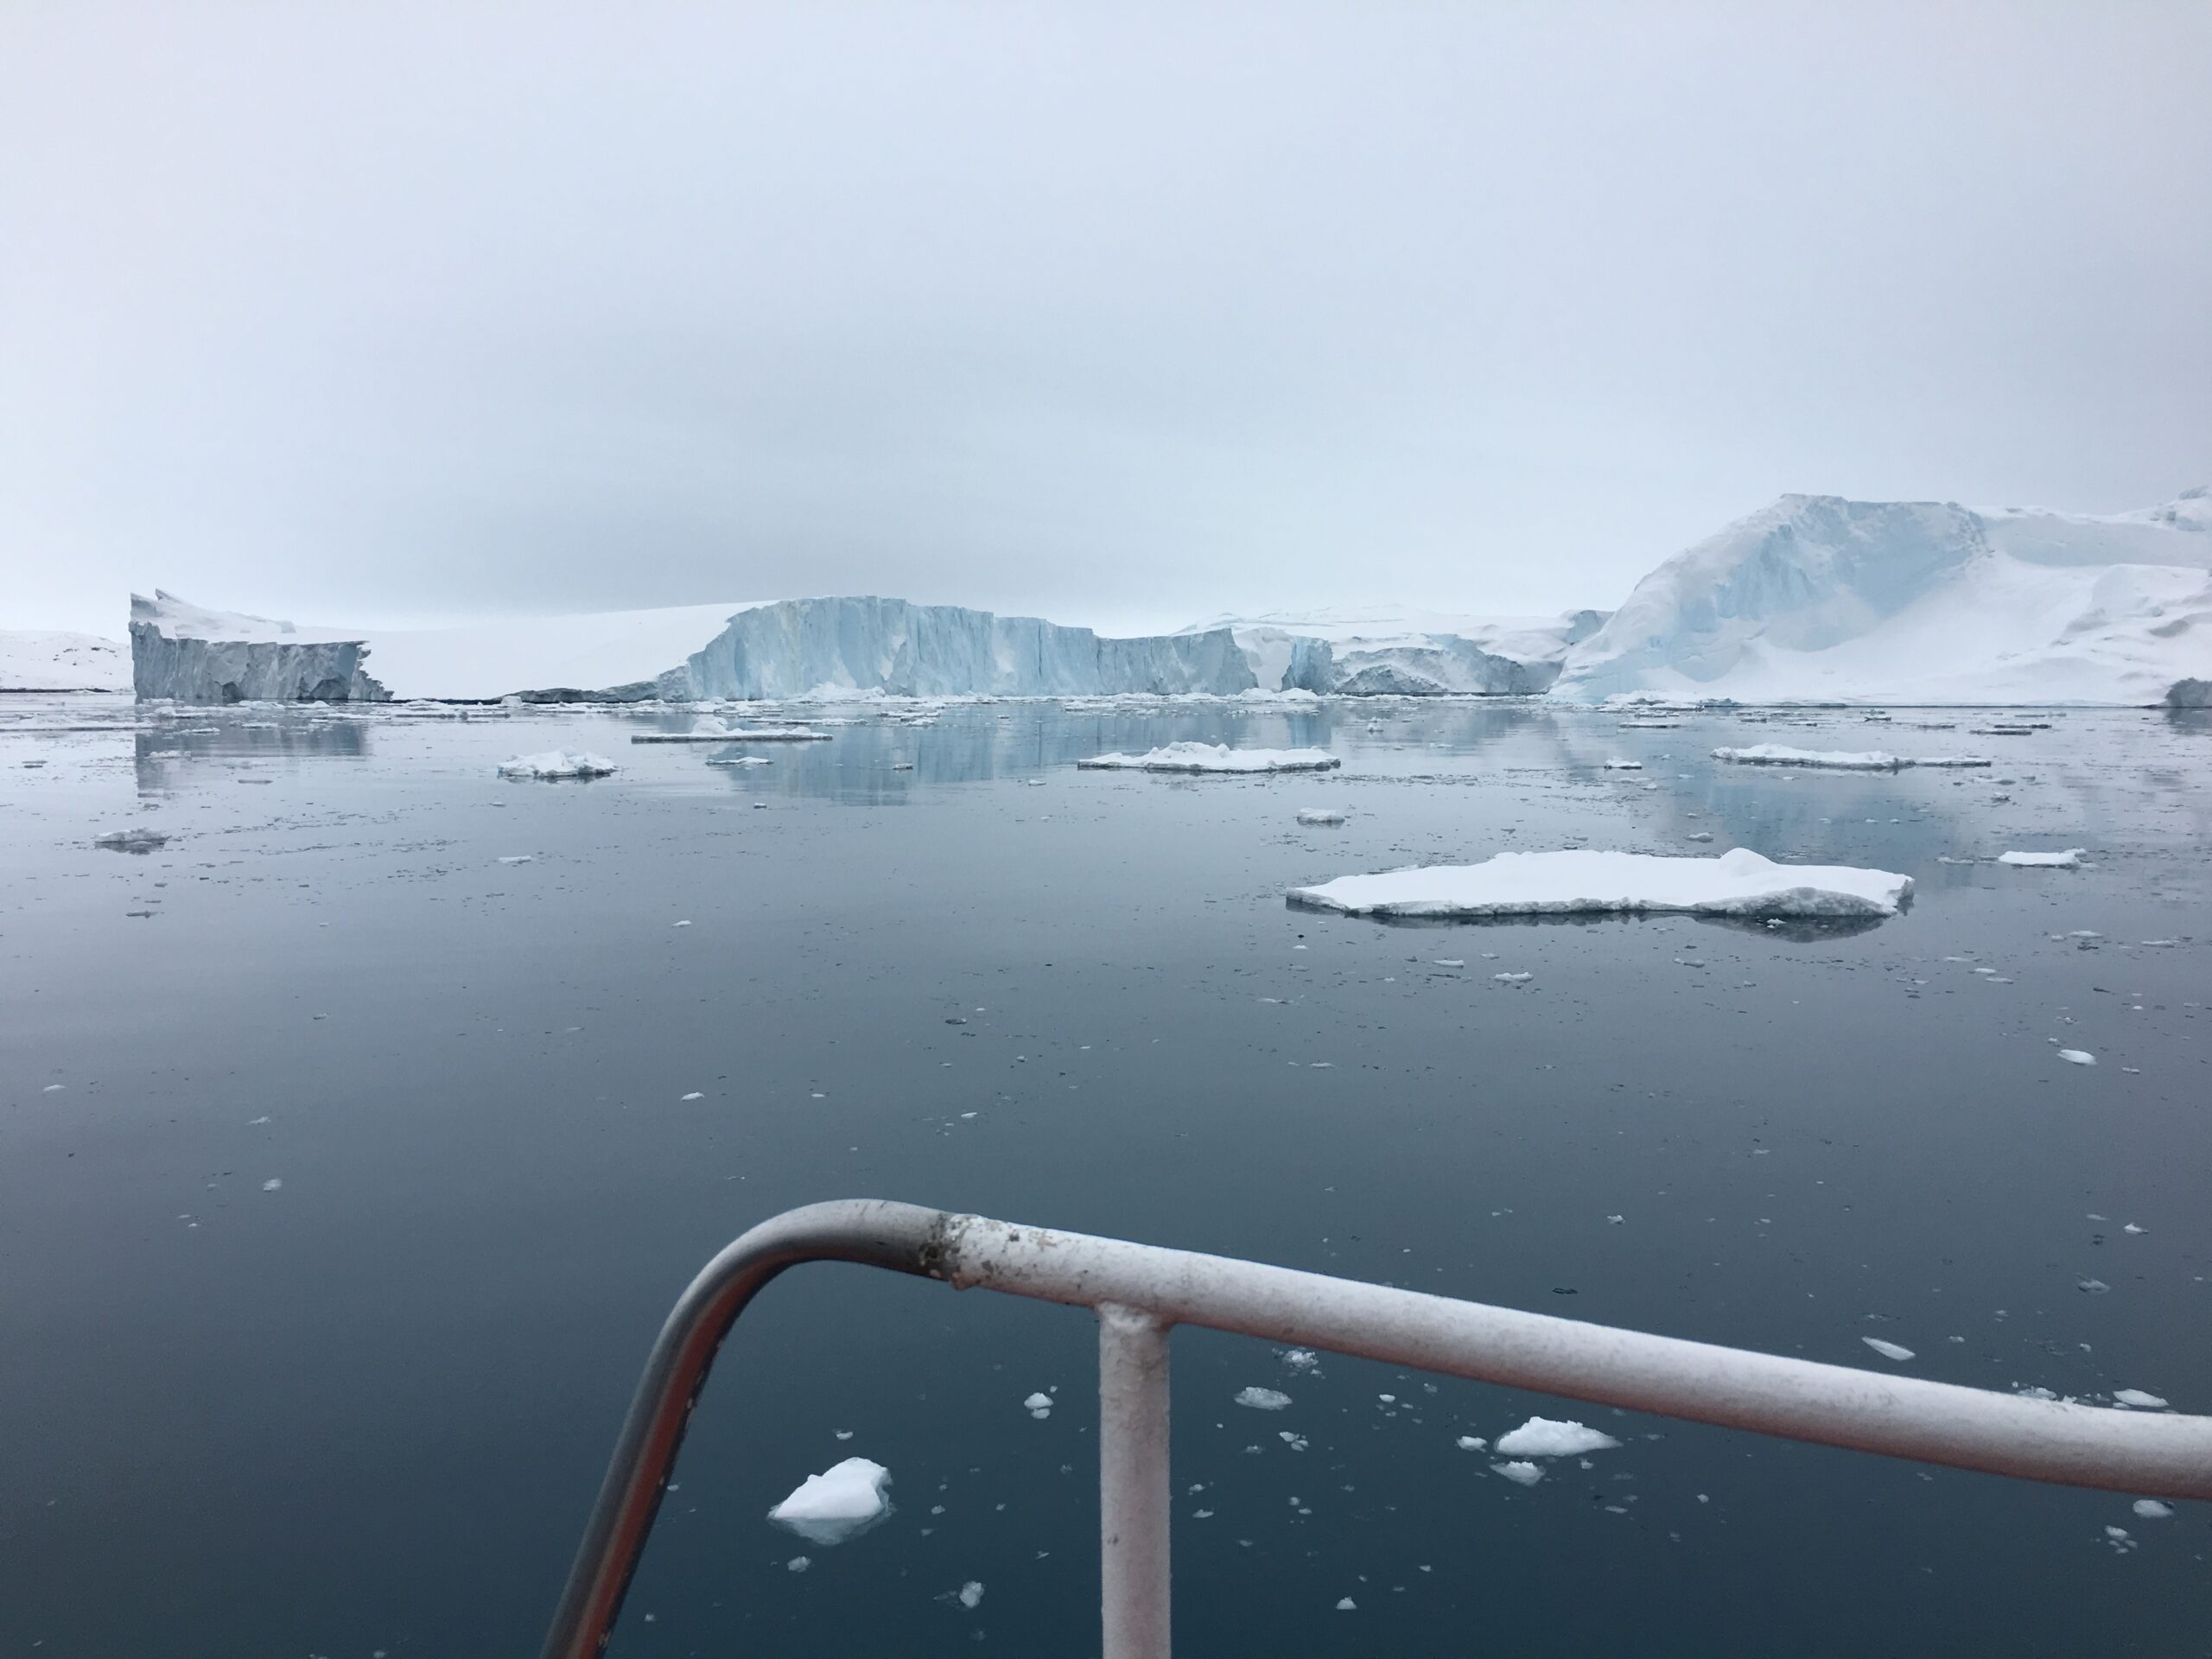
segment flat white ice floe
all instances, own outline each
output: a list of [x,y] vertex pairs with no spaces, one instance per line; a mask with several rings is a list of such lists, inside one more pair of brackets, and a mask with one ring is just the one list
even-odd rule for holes
[[1896,914],[1914,887],[1908,875],[1852,867],[1784,866],[1744,848],[1713,858],[1680,857],[1578,849],[1538,853],[1502,853],[1479,864],[1430,866],[1346,877],[1289,892],[1293,905],[1358,915],[1434,918],[1624,912],[1675,912],[1760,918],[1885,917]]
[[599,755],[586,752],[570,753],[558,750],[512,758],[500,764],[498,770],[504,776],[547,779],[589,779],[612,775],[617,769],[613,762]]
[[1296,820],[1300,825],[1319,826],[1329,826],[1342,825],[1346,822],[1347,815],[1344,811],[1330,809],[1302,809],[1296,814]]
[[1783,766],[1855,771],[1900,770],[1910,767],[1959,768],[1990,767],[1993,763],[1989,758],[1973,756],[1908,757],[1881,751],[1861,752],[1809,750],[1771,743],[1740,747],[1717,747],[1710,752],[1715,760],[1735,764]]
[[1340,760],[1327,751],[1316,748],[1289,750],[1233,748],[1230,746],[1185,741],[1171,744],[1136,755],[1116,752],[1077,760],[1078,769],[1122,769],[1166,772],[1224,773],[1252,773],[1326,770],[1341,766]]
[[2007,851],[1999,855],[1996,862],[2017,868],[2079,868],[2086,849],[2080,847],[2056,852]]
[[1914,1351],[1897,1344],[1871,1337],[1861,1337],[1862,1342],[1876,1352],[1886,1358],[1899,1363],[1910,1360],[1916,1357]]
[[1292,1404],[1290,1396],[1279,1391],[1257,1386],[1248,1386],[1234,1396],[1234,1403],[1261,1410],[1281,1410]]
[[1527,1422],[1497,1439],[1494,1449],[1498,1453],[1515,1458],[1580,1456],[1593,1451],[1618,1448],[1621,1443],[1617,1439],[1573,1421],[1557,1421],[1533,1415]]
[[2087,1051],[2070,1048],[2062,1048],[2056,1051],[2058,1058],[2070,1064],[2086,1066],[2094,1066],[2097,1063],[2094,1054]]
[[843,1460],[821,1474],[808,1475],[801,1485],[768,1512],[768,1518],[818,1545],[836,1544],[869,1526],[888,1513],[891,1506],[882,1490],[891,1481],[888,1469],[868,1459],[856,1457]]
[[2169,1404],[2165,1399],[2140,1389],[2124,1389],[2115,1392],[2113,1398],[2117,1404],[2126,1407],[2144,1409],[2165,1409]]
[[1543,1470],[1536,1464],[1523,1459],[1491,1465],[1492,1471],[1516,1484],[1526,1486],[1534,1485],[1543,1478]]

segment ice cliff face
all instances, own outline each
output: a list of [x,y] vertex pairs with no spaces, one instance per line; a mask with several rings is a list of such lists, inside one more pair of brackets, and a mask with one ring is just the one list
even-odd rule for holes
[[2212,672],[2212,596],[2202,492],[2164,507],[2102,519],[2015,509],[1984,515],[1951,504],[1853,502],[1830,497],[1788,496],[1669,560],[1644,579],[1603,627],[1570,651],[1552,695],[1586,702],[1617,694],[1731,697],[1744,701],[1824,700],[1946,703],[2059,702],[2152,704],[2178,679]]
[[922,607],[897,599],[830,598],[536,619],[439,630],[391,632],[302,628],[283,621],[205,609],[162,592],[132,599],[131,674],[138,696],[200,702],[271,700],[377,701],[391,697],[582,702],[774,697],[873,690],[894,695],[1062,695],[1243,691],[1255,684],[1249,664],[1227,630],[1168,637],[1103,639],[1090,630],[955,607]]
[[1090,630],[956,607],[919,606],[898,599],[850,597],[784,601],[742,611],[687,663],[690,694],[697,697],[762,698],[796,696],[820,691],[880,690],[893,695],[1052,695],[1209,693],[1228,695],[1253,688],[1257,681],[1229,631],[1127,639],[1102,639]]
[[139,699],[166,698],[191,702],[216,703],[257,700],[302,701],[380,701],[390,694],[362,669],[367,650],[364,639],[299,628],[289,622],[202,609],[159,589],[151,600],[134,594],[131,599],[131,664],[133,688]]
[[1394,606],[1227,619],[1185,631],[1192,634],[1205,626],[1230,627],[1262,688],[1345,696],[1536,695],[1549,688],[1570,645],[1598,629],[1605,613],[1586,610],[1548,618],[1504,619],[1423,613]]

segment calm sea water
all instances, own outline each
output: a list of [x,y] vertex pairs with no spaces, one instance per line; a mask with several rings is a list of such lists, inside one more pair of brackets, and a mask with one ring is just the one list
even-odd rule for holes
[[[2212,1411],[2212,728],[2142,713],[2064,714],[2025,738],[1815,714],[1798,725],[1713,714],[1660,729],[1518,704],[950,708],[925,725],[879,711],[735,772],[698,747],[628,744],[676,715],[138,712],[113,701],[10,699],[0,721],[0,1652],[92,1656],[534,1654],[647,1344],[677,1289],[717,1247],[766,1215],[820,1198],[877,1195],[1149,1240],[1877,1370],[1867,1335],[1912,1349],[1911,1375],[2092,1397],[2133,1387]],[[2127,1501],[1788,1445],[1333,1358],[1302,1375],[1264,1344],[1188,1331],[1174,1338],[1177,1640],[1192,1654],[2160,1654],[2212,1652],[2204,1511],[2140,1520]],[[621,1655],[1080,1654],[1096,1648],[1095,1332],[1084,1313],[825,1267],[779,1281],[741,1325],[711,1384],[614,1646]],[[1732,928],[1680,919],[1403,928],[1289,911],[1288,885],[1402,863],[1580,844],[1880,865],[1919,883],[1907,915],[1853,934]],[[1341,774],[1244,781],[1076,772],[1077,756],[1185,738],[1332,747]],[[840,1547],[808,1546],[763,1516],[804,1475],[857,1453],[890,1466],[896,1514]],[[1992,772],[1827,775],[1716,766],[1716,742],[1994,753]],[[1624,1442],[1522,1489],[1456,1445],[1541,1414],[1591,1421]],[[503,781],[498,760],[551,747],[597,748],[624,769],[588,785]],[[1996,852],[2085,846],[2078,872],[2003,869]],[[173,837],[144,855],[94,849],[96,835],[138,826]],[[1252,1383],[1293,1396],[1279,1414],[1231,1403]],[[1343,829],[1296,826],[1312,804],[1349,808]]]

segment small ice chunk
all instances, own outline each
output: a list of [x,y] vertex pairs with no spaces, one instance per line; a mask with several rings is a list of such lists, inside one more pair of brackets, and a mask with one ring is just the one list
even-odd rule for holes
[[1914,1351],[1900,1344],[1873,1337],[1861,1337],[1862,1342],[1884,1357],[1900,1363],[1911,1360],[1916,1357]]
[[1281,1356],[1282,1363],[1294,1370],[1313,1371],[1319,1366],[1319,1356],[1313,1350],[1294,1348],[1284,1351]]
[[161,848],[170,838],[167,834],[143,827],[133,827],[127,830],[106,833],[95,837],[93,844],[96,848],[136,854],[148,854]]
[[2144,1519],[2167,1519],[2174,1513],[2171,1506],[2157,1499],[2145,1498],[2137,1500],[2132,1504],[2133,1513]]
[[1491,1465],[1492,1471],[1522,1486],[1531,1486],[1543,1478],[1543,1470],[1535,1463],[1524,1460],[1516,1460]]
[[2079,867],[2087,849],[2075,848],[2058,852],[2030,852],[2009,850],[1999,855],[1997,862],[2017,868],[2075,868]]
[[700,1091],[691,1091],[680,1096],[680,1101],[685,1103],[696,1101],[703,1098],[703,1093]]
[[275,1192],[280,1190],[283,1185],[281,1178],[272,1178],[264,1181],[262,1185],[262,1190],[265,1192]]
[[1617,757],[1606,760],[1604,764],[1605,770],[1643,770],[1642,761]]
[[1341,810],[1325,809],[1301,809],[1296,815],[1296,822],[1301,825],[1316,826],[1335,826],[1344,824],[1347,820],[1347,814]]
[[787,1571],[796,1573],[805,1572],[810,1565],[810,1559],[804,1554],[792,1558],[785,1563]]
[[882,1489],[891,1481],[888,1469],[868,1459],[856,1457],[844,1459],[824,1472],[807,1476],[802,1484],[768,1512],[768,1518],[818,1545],[834,1545],[856,1534],[885,1516],[891,1508]]
[[1357,1604],[1351,1597],[1347,1596],[1340,1599],[1335,1605],[1335,1610],[1340,1611],[1356,1611]]
[[1255,1409],[1273,1411],[1284,1409],[1291,1404],[1291,1396],[1280,1391],[1258,1386],[1248,1386],[1234,1396],[1234,1403]]
[[1619,1446],[1618,1440],[1573,1421],[1555,1421],[1533,1415],[1526,1423],[1497,1439],[1495,1448],[1499,1453],[1516,1457],[1546,1457],[1574,1456]]
[[1025,1398],[1021,1404],[1035,1420],[1043,1421],[1049,1417],[1054,1402],[1051,1395],[1041,1391],[1035,1391]]
[[1459,1450],[1470,1452],[1478,1452],[1486,1449],[1486,1442],[1483,1438],[1468,1435],[1459,1436],[1455,1443]]
[[502,776],[544,779],[592,779],[612,775],[617,769],[613,762],[588,752],[570,753],[558,750],[512,758],[500,764],[498,770]]
[[498,858],[498,862],[503,865],[520,865],[534,861],[534,855],[502,855]]
[[974,1610],[982,1599],[985,1587],[981,1581],[970,1580],[964,1583],[957,1592],[957,1600],[964,1609]]
[[2094,1066],[2097,1062],[2093,1053],[2084,1050],[2068,1048],[2062,1048],[2057,1051],[2057,1057],[2063,1061],[2077,1065]]
[[2145,1409],[2165,1409],[2169,1402],[2164,1399],[2143,1390],[2131,1388],[2117,1390],[2113,1396],[2116,1403],[2121,1406]]
[[1507,983],[1520,983],[1528,982],[1533,978],[1533,974],[1527,972],[1512,973],[1509,972],[1494,974],[1492,978],[1497,982]]

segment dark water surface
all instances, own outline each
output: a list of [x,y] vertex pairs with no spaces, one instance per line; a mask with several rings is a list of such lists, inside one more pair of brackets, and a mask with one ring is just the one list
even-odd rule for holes
[[[1910,1375],[2095,1398],[2132,1387],[2212,1411],[2212,729],[2145,713],[2063,714],[2028,738],[1913,730],[1837,712],[1797,725],[1713,714],[1656,730],[1526,705],[953,707],[926,725],[877,712],[741,772],[708,765],[713,748],[629,745],[677,715],[138,712],[114,701],[10,699],[0,721],[0,1655],[532,1655],[649,1340],[683,1281],[745,1226],[805,1200],[877,1195],[1195,1248],[1876,1370],[1868,1335],[1911,1348]],[[1329,1357],[1306,1376],[1263,1344],[1187,1331],[1175,1338],[1177,1642],[1189,1654],[2166,1654],[2212,1652],[2208,1515],[1794,1446]],[[714,1379],[613,1649],[621,1655],[1080,1654],[1096,1650],[1095,1333],[1087,1315],[842,1268],[787,1276],[747,1315]],[[1288,885],[1404,863],[1573,844],[1881,865],[1920,884],[1910,912],[1864,932],[1805,937],[1676,920],[1404,928],[1287,910]],[[1196,782],[1072,770],[1078,755],[1184,738],[1333,747],[1340,775]],[[890,1466],[896,1515],[842,1546],[808,1546],[763,1516],[804,1475],[858,1453]],[[1716,766],[1714,743],[1997,753],[1991,773],[1812,774]],[[1498,1435],[1534,1413],[1587,1420],[1624,1442],[1522,1489],[1454,1440]],[[503,781],[497,761],[552,747],[597,748],[624,770],[589,785]],[[2003,869],[1995,853],[2080,845],[2080,872]],[[144,855],[93,849],[95,835],[139,826],[174,837]],[[1251,1383],[1294,1396],[1277,1414],[1230,1403]],[[1297,827],[1309,804],[1348,806],[1343,829]]]

